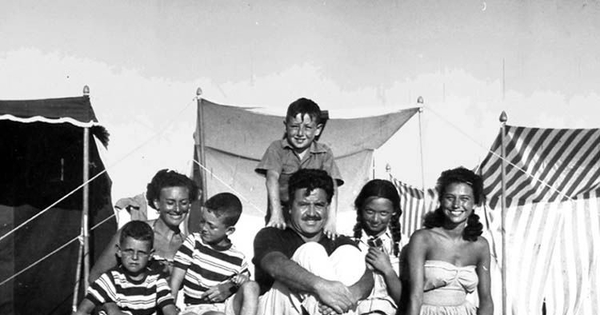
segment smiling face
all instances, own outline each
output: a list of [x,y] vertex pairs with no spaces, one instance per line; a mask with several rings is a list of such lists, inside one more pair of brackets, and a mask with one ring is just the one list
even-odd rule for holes
[[361,213],[362,227],[369,236],[378,236],[385,232],[389,224],[394,211],[393,204],[389,199],[380,197],[374,197],[367,199],[362,209]]
[[444,195],[442,196],[441,203],[442,209],[447,222],[450,223],[457,224],[466,223],[469,216],[474,212],[475,200],[472,187],[465,183],[451,183],[446,187]]
[[222,222],[221,218],[217,217],[214,212],[207,209],[203,208],[201,212],[200,221],[200,234],[202,239],[204,243],[214,246],[224,246],[230,243],[226,238],[235,231],[233,226],[227,226]]
[[298,114],[294,117],[288,117],[286,121],[284,122],[286,130],[286,137],[291,146],[293,147],[296,153],[302,153],[309,148],[315,137],[319,136],[322,128],[322,124],[318,124],[307,114]]
[[326,192],[320,188],[313,189],[307,197],[306,193],[306,188],[296,189],[290,210],[290,226],[306,241],[318,241],[321,237],[323,233],[323,228],[327,220],[327,216],[329,205]]
[[189,198],[189,190],[185,187],[166,187],[161,190],[159,199],[154,201],[155,208],[158,209],[160,219],[165,222],[168,226],[173,228],[178,227],[180,223],[184,221],[191,206],[191,201]]
[[126,237],[120,245],[117,251],[117,255],[121,260],[123,266],[130,274],[130,276],[135,277],[142,275],[147,265],[151,252],[152,254],[151,242],[146,240],[137,240],[132,237]]

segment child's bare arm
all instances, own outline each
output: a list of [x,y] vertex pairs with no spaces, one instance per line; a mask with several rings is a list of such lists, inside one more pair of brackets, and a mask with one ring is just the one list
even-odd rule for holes
[[162,308],[162,314],[165,315],[175,315],[179,314],[179,312],[177,308],[174,304],[168,304]]
[[91,314],[91,313],[95,307],[95,306],[91,301],[86,298],[84,298],[80,303],[77,309],[73,314],[74,315],[86,315]]
[[186,271],[185,270],[178,267],[174,267],[171,274],[169,285],[171,289],[171,293],[174,299],[177,300],[177,296],[183,282],[185,275]]
[[338,197],[337,199],[338,193],[338,188],[335,178],[334,181],[334,195],[328,211],[328,219],[324,228],[324,232],[327,237],[333,240],[337,237],[336,222],[337,224],[337,209],[338,201],[337,203]]
[[117,305],[117,304],[113,302],[109,302],[104,304],[104,309],[105,309],[107,314],[110,315],[127,315],[127,313],[123,312]]
[[285,229],[286,227],[285,219],[284,218],[281,207],[281,201],[279,189],[279,178],[280,174],[276,171],[272,170],[268,170],[266,174],[266,186],[268,194],[270,218],[267,226],[271,227],[275,227],[279,229]]

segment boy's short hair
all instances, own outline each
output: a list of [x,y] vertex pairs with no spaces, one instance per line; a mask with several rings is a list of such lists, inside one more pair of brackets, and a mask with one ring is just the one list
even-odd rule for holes
[[153,248],[154,237],[154,233],[152,229],[146,222],[142,221],[134,220],[136,221],[131,221],[125,224],[122,228],[121,233],[119,239],[119,244],[122,246],[128,236],[136,240],[141,241],[150,241],[150,247]]
[[208,199],[204,205],[207,210],[215,214],[216,217],[221,219],[224,225],[229,226],[234,226],[238,221],[241,215],[242,211],[242,206],[241,202],[238,197],[231,193],[225,192],[214,195]]
[[317,125],[323,122],[321,116],[322,115],[320,107],[313,101],[309,99],[305,98],[301,98],[291,103],[288,107],[286,117],[286,122],[291,118],[295,118],[300,113],[302,118],[306,114],[313,120],[314,120]]
[[326,171],[317,169],[300,169],[291,176],[289,180],[289,201],[291,204],[294,200],[296,190],[306,188],[306,195],[308,195],[314,190],[319,188],[324,190],[327,196],[327,202],[331,202],[334,192],[333,179]]

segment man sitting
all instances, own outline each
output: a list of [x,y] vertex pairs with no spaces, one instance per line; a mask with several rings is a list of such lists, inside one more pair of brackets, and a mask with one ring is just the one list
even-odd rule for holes
[[328,209],[334,193],[333,180],[324,170],[302,169],[292,175],[289,181],[290,223],[285,230],[269,227],[264,228],[258,232],[254,241],[254,263],[256,270],[255,277],[261,288],[261,295],[259,303],[259,314],[286,314],[290,315],[303,314],[339,314],[344,313],[353,314],[358,301],[368,296],[373,286],[372,274],[365,265],[364,257],[351,239],[341,236],[332,241],[324,235],[324,226],[327,221]]

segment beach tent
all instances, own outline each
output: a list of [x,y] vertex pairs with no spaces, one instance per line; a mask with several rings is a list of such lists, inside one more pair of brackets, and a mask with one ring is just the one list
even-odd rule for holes
[[[98,125],[88,96],[66,98],[31,100],[0,101],[0,314],[70,314],[81,244],[77,239],[82,230],[82,213],[84,199],[89,199],[89,225],[90,229],[113,215],[110,197],[111,182],[98,153],[94,134],[107,142],[107,135],[104,129]],[[91,262],[106,245],[116,228],[114,218],[91,230],[89,236],[89,253]],[[76,189],[83,184],[84,143],[89,141],[89,177],[94,178],[88,185],[88,198],[83,197],[83,189]],[[86,286],[80,285],[80,292]],[[89,136],[86,142],[83,135]]]
[[[541,314],[543,308],[546,314],[570,314],[587,315],[597,314],[600,303],[600,181],[600,129],[566,129],[534,128],[506,125],[504,132],[504,142],[500,132],[477,171],[484,178],[484,190],[487,200],[486,206],[477,210],[486,229],[484,235],[490,243],[492,256],[492,291],[495,307],[495,314]],[[435,209],[437,196],[433,189],[428,189],[425,201],[423,191],[392,177],[401,195],[403,211],[401,219],[403,232],[409,235],[422,226],[422,215]],[[504,195],[502,180],[502,156],[505,156]],[[506,201],[502,210],[502,195]],[[505,149],[502,155],[502,143]]]
[[[284,132],[285,108],[281,109],[281,116],[262,113],[256,108],[220,105],[204,99],[199,99],[195,150],[194,177],[204,185],[204,193],[208,196],[224,191],[235,192],[242,200],[245,214],[259,219],[256,227],[263,227],[267,203],[267,195],[264,177],[254,171],[263,154],[272,141],[283,138]],[[417,112],[419,108],[410,108],[386,114],[368,117],[340,119],[331,113],[319,141],[329,146],[332,150],[345,183],[339,189],[338,209],[339,213],[338,218],[348,213],[355,220],[353,201],[364,184],[372,178],[373,151],[382,145],[408,121]],[[194,231],[197,219],[192,211],[190,219],[190,229]],[[346,228],[351,231],[353,223]],[[207,174],[204,178],[203,171]]]

